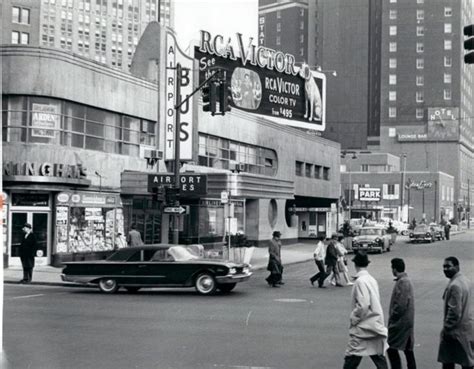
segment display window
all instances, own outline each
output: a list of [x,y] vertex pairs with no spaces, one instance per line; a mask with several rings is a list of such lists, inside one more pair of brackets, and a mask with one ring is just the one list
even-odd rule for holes
[[76,253],[109,251],[126,246],[124,235],[123,211],[122,210],[119,196],[114,194],[90,193],[68,193],[64,192],[57,195],[56,200],[56,253]]

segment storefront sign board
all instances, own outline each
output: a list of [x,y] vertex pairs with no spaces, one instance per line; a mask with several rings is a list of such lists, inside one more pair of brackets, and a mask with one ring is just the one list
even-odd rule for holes
[[[207,194],[207,175],[201,174],[182,174],[179,179],[180,183],[180,194],[190,194],[203,195]],[[175,178],[174,174],[158,174],[154,175],[150,174],[148,177],[148,192],[153,192],[153,189],[161,187],[161,186],[168,187],[175,184]]]
[[359,188],[359,200],[362,201],[380,201],[381,199],[381,193],[380,188]]

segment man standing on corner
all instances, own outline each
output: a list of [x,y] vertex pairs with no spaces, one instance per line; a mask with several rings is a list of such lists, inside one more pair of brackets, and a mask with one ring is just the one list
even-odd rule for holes
[[443,295],[444,305],[444,311],[443,326],[440,337],[440,342],[438,356],[438,362],[442,363],[442,369],[454,369],[456,364],[461,365],[463,369],[470,369],[474,368],[474,351],[473,353],[474,342],[472,320],[470,312],[470,285],[467,279],[460,271],[459,261],[456,257],[450,256],[444,260],[443,267],[443,271],[446,277],[450,279]]
[[29,223],[25,223],[22,229],[25,234],[20,247],[19,254],[21,261],[23,269],[23,278],[19,283],[30,283],[32,280],[32,276],[33,270],[35,263],[35,258],[37,246],[36,238],[32,231],[32,225]]
[[273,237],[270,241],[269,250],[269,260],[267,270],[270,271],[270,275],[266,279],[268,284],[273,287],[280,287],[283,283],[282,278],[283,266],[281,260],[281,234],[278,230],[273,232]]
[[405,264],[403,259],[399,258],[393,258],[391,262],[392,273],[395,278],[395,283],[390,301],[388,327],[388,343],[389,347],[387,352],[392,369],[402,369],[401,360],[398,351],[404,351],[407,364],[407,369],[416,369],[416,363],[413,348],[414,350],[414,297],[413,286],[405,270]]
[[387,363],[384,355],[386,348],[387,329],[384,325],[384,319],[382,307],[380,301],[380,295],[377,281],[367,272],[367,267],[370,262],[366,254],[358,252],[352,260],[354,262],[357,273],[355,282],[352,288],[351,304],[352,310],[350,316],[349,341],[345,356],[343,369],[357,369],[364,356],[369,356],[374,363],[377,369],[388,369]]

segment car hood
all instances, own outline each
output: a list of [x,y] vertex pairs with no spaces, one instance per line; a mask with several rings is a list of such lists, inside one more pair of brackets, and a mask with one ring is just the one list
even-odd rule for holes
[[382,237],[383,236],[375,235],[364,235],[360,236],[357,236],[353,239],[356,241],[362,242],[363,241],[373,241],[377,238],[381,239]]

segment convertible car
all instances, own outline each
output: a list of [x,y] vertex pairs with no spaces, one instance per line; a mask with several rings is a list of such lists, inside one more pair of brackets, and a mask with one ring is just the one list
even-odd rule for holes
[[432,229],[428,225],[424,224],[421,224],[417,226],[410,232],[409,237],[411,242],[417,242],[422,241],[435,242],[435,234]]
[[386,231],[383,227],[372,226],[374,227],[363,227],[361,228],[358,236],[354,237],[352,247],[352,249],[355,253],[357,250],[372,251],[376,251],[382,253],[385,251],[390,251],[391,243],[391,237]]
[[90,285],[97,285],[102,292],[114,294],[121,286],[130,292],[135,292],[144,287],[194,287],[200,294],[207,295],[213,294],[217,290],[224,292],[229,292],[240,282],[248,280],[252,274],[249,265],[214,259],[204,259],[192,253],[186,246],[159,244],[159,245],[123,248],[115,252],[106,260],[96,261],[66,262],[61,277],[63,281],[73,282]]

